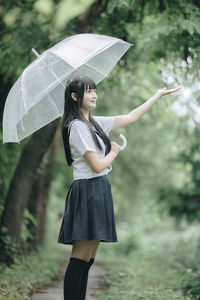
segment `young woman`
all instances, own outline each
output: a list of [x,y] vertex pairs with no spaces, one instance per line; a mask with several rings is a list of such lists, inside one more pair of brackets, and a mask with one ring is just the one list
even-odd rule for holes
[[143,104],[127,114],[123,115],[104,117],[93,117],[90,110],[96,107],[97,95],[96,86],[92,79],[86,76],[80,75],[71,78],[66,85],[64,114],[62,125],[62,135],[66,158],[68,165],[73,165],[73,175],[74,179],[66,198],[64,216],[62,222],[58,239],[58,243],[67,244],[72,245],[72,251],[65,275],[64,280],[64,300],[84,300],[86,295],[88,275],[89,270],[94,261],[98,247],[101,242],[117,242],[117,237],[115,225],[113,201],[111,191],[111,187],[107,175],[112,169],[111,163],[117,156],[121,148],[117,143],[110,141],[109,136],[110,131],[119,128],[132,124],[142,117],[159,98],[164,95],[177,92],[180,88],[167,90],[166,88],[158,90],[153,97],[152,97]]

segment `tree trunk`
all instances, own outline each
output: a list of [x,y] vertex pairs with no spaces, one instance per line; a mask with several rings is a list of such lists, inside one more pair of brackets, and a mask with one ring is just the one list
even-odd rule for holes
[[9,190],[6,199],[4,210],[1,221],[1,227],[6,227],[13,243],[17,244],[23,218],[24,210],[27,206],[28,201],[36,173],[41,163],[43,157],[46,152],[49,148],[51,144],[57,128],[59,123],[58,118],[55,121],[44,127],[33,135],[31,139],[23,151],[12,180],[10,184]]
[[28,242],[31,246],[31,248],[37,248],[37,246],[43,244],[45,232],[46,216],[46,209],[49,197],[49,193],[51,184],[51,168],[54,162],[55,154],[57,149],[59,145],[58,136],[58,131],[54,138],[50,151],[47,154],[47,161],[44,165],[40,167],[40,170],[37,175],[33,184],[31,194],[29,198],[28,209],[29,211],[34,217],[37,222],[37,225],[32,222],[29,222],[28,229],[32,235],[33,239],[28,239],[27,243]]

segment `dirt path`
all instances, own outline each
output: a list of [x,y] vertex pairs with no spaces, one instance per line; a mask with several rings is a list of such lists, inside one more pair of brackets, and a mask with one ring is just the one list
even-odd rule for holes
[[[66,260],[60,265],[57,279],[54,280],[51,284],[47,285],[44,287],[39,289],[36,293],[32,295],[31,300],[62,300],[64,299],[63,294],[63,282],[64,276],[70,255],[70,250],[69,252],[68,248],[66,253],[66,248],[65,246],[64,253],[64,257],[66,257]],[[100,265],[94,262],[90,270],[88,279],[88,283],[86,300],[94,300],[96,299],[95,295],[98,289],[99,290],[103,286],[103,282],[102,278],[105,273],[105,272],[104,268]]]

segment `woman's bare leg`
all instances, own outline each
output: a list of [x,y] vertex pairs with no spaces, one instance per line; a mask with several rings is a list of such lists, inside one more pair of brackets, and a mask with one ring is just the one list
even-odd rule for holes
[[95,246],[94,246],[91,254],[91,258],[94,258],[95,259],[98,247],[99,247],[100,243],[100,240],[99,243]]
[[71,256],[72,257],[78,258],[86,261],[89,262],[90,258],[94,258],[96,256],[96,252],[98,247],[100,243],[100,240],[75,240],[74,242],[73,240],[73,245],[72,249]]

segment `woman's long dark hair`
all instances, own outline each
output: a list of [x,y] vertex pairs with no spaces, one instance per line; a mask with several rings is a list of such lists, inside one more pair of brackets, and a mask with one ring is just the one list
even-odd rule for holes
[[[69,132],[68,130],[70,122],[74,120],[74,119],[78,119],[84,122],[88,126],[93,138],[96,145],[101,151],[102,149],[101,145],[98,139],[93,128],[94,127],[100,134],[102,139],[107,147],[107,152],[106,154],[110,151],[111,145],[109,137],[105,133],[99,124],[95,121],[90,112],[89,113],[89,122],[85,119],[80,109],[82,105],[84,93],[87,89],[96,89],[96,85],[92,79],[87,76],[80,75],[76,75],[69,79],[66,86],[65,93],[65,98],[64,113],[62,123],[62,135],[66,158],[68,165],[71,166],[73,161],[71,154],[69,143]],[[70,95],[74,92],[77,96],[78,101],[74,101]]]

